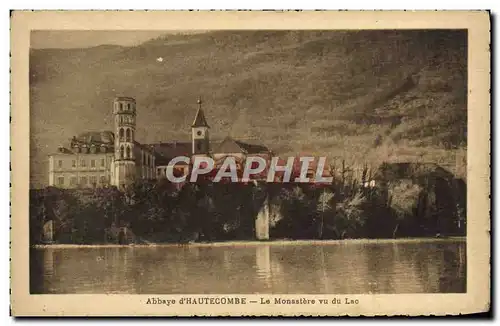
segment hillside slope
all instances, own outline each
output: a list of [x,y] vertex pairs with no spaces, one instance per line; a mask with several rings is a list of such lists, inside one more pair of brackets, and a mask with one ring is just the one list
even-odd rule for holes
[[189,139],[190,125],[195,113],[197,97],[202,96],[212,137],[221,139],[229,134],[242,139],[258,139],[283,155],[302,153],[343,157],[351,161],[408,160],[422,160],[450,164],[466,146],[467,64],[467,33],[462,31],[219,31],[192,35],[168,35],[134,47],[104,46],[81,49],[33,49],[30,54],[30,85],[32,185],[44,184],[47,179],[47,155],[73,135],[88,130],[112,129],[111,106],[113,98],[120,95],[136,97],[138,105],[138,141],[147,142]]

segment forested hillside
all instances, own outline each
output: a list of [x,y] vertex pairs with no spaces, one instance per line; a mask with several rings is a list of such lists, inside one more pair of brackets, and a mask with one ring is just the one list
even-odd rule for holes
[[353,162],[368,161],[373,164],[383,161],[424,161],[442,164],[462,175],[466,148],[467,104],[467,33],[463,31],[222,31],[185,35],[168,35],[133,47],[103,46],[81,49],[37,49],[30,52],[30,78],[32,185],[38,187],[47,183],[47,156],[74,134],[89,130],[112,129],[111,109],[113,98],[121,95],[135,97],[138,103],[137,134],[139,142],[189,140],[190,125],[196,110],[196,101],[201,95],[213,138],[220,139],[228,135],[241,139],[255,139],[267,145],[280,155],[296,155],[302,153],[340,157]]

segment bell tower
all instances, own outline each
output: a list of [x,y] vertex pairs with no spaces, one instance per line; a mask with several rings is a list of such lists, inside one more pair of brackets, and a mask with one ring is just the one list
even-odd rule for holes
[[114,141],[114,180],[113,184],[121,189],[131,184],[135,181],[136,171],[136,167],[134,153],[135,140],[136,122],[136,103],[135,99],[128,97],[118,97],[114,99],[113,107],[115,140]]
[[209,155],[209,133],[208,131],[209,127],[206,121],[202,107],[202,103],[201,98],[196,102],[199,106],[195,118],[191,127],[192,131],[192,151],[193,155]]

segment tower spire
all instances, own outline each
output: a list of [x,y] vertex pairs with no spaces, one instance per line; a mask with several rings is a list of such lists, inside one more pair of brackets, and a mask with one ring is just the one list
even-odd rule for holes
[[201,96],[199,96],[197,102],[197,103],[199,106],[199,110],[201,110],[202,106],[202,101]]
[[209,152],[209,135],[208,131],[209,127],[206,120],[204,113],[202,109],[202,102],[201,97],[198,97],[197,103],[198,107],[193,123],[191,127],[192,133],[192,154],[195,155],[201,154],[206,156]]
[[204,113],[202,109],[202,100],[200,96],[197,101],[198,107],[198,109],[195,118],[193,122],[192,127],[209,127],[205,117]]

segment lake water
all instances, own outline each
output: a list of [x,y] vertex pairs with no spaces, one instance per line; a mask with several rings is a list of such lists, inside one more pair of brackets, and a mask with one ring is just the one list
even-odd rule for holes
[[466,292],[466,240],[419,240],[412,241],[377,242],[367,241],[343,241],[320,244],[284,244],[253,243],[246,245],[155,247],[104,247],[82,248],[53,248],[31,249],[31,293],[72,293],[197,294],[238,293],[309,294],[427,293]]

